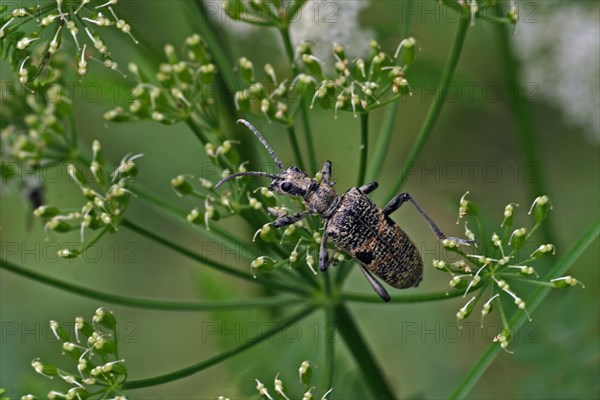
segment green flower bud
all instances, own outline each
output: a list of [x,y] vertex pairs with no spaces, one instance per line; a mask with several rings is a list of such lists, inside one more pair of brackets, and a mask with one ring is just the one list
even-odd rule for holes
[[217,73],[217,69],[215,65],[211,63],[203,65],[199,68],[200,74],[200,81],[205,84],[209,84],[214,82]]
[[540,196],[535,199],[532,205],[528,214],[531,215],[532,211],[533,213],[534,219],[537,224],[539,224],[544,221],[548,214],[550,209],[552,208],[549,197],[545,195],[544,196]]
[[45,376],[51,378],[58,375],[58,369],[54,366],[50,364],[42,363],[38,357],[31,362],[31,365],[33,368],[37,373]]
[[205,223],[205,219],[204,214],[199,212],[198,208],[194,208],[186,217],[187,221],[192,223],[196,225],[201,225]]
[[103,307],[97,309],[93,318],[93,321],[100,324],[108,329],[114,329],[116,325],[116,319],[111,311]]
[[64,216],[58,216],[51,219],[51,220],[46,223],[45,227],[47,230],[51,230],[56,232],[63,233],[68,232],[74,228],[64,220]]
[[277,80],[274,68],[273,67],[271,64],[268,63],[264,65],[263,69],[265,73],[269,79],[270,83],[275,84],[277,83]]
[[254,271],[267,272],[268,272],[272,271],[275,267],[275,261],[269,257],[265,256],[261,256],[251,262],[251,267],[253,275],[254,275]]
[[64,329],[61,327],[59,323],[53,320],[52,319],[49,323],[51,331],[57,339],[57,340],[62,341],[69,341],[70,339],[69,333]]
[[302,41],[298,46],[296,50],[300,57],[301,56],[306,55],[310,55],[312,54],[312,50],[308,41]]
[[271,243],[276,241],[276,233],[274,228],[269,224],[265,224],[260,230],[260,237],[264,242]]
[[509,240],[509,242],[510,246],[516,250],[520,249],[525,244],[526,234],[526,228],[522,227],[523,228],[516,229],[512,234]]
[[60,210],[56,207],[51,206],[47,205],[44,205],[37,208],[33,211],[33,215],[36,217],[49,218],[53,217],[59,214]]
[[253,63],[245,57],[241,57],[239,60],[240,72],[241,76],[246,82],[251,83],[255,82]]
[[411,64],[412,64],[415,59],[416,55],[417,44],[415,39],[412,37],[402,40],[397,49],[395,55],[394,53],[394,58],[400,62],[404,69]]
[[505,206],[504,215],[504,219],[500,226],[503,227],[505,226],[508,227],[512,226],[513,220],[513,215],[514,207],[519,205],[514,203],[511,203]]
[[345,47],[342,45],[335,43],[334,42],[332,49],[333,54],[340,60],[346,60],[347,58],[345,54]]
[[76,317],[75,319],[75,323],[76,337],[78,338],[80,333],[86,338],[92,336],[93,332],[94,334],[94,329],[92,325],[86,321],[83,317]]
[[309,361],[303,361],[300,366],[299,369],[299,377],[300,383],[306,385],[304,386],[309,386],[311,382],[312,376],[313,374],[311,365]]
[[556,288],[562,288],[574,286],[578,284],[582,286],[583,289],[586,286],[570,275],[562,277],[553,279],[549,282],[553,283]]
[[319,80],[323,80],[322,68],[320,60],[314,56],[310,54],[302,54],[302,60],[309,72]]
[[188,183],[183,175],[179,175],[171,180],[171,185],[176,192],[181,195],[188,195],[192,193],[193,189],[190,183]]
[[546,254],[552,252],[553,256],[555,253],[555,249],[554,245],[550,244],[542,244],[544,245],[540,245],[530,256],[530,259],[538,259],[545,255]]
[[474,306],[476,297],[472,297],[463,307],[459,309],[459,310],[456,314],[457,320],[461,320],[467,317],[472,313]]
[[234,103],[236,107],[237,110],[244,112],[248,112],[250,109],[250,95],[248,91],[246,90],[243,90],[236,92],[234,96]]
[[73,259],[79,257],[80,253],[80,251],[75,249],[71,250],[67,249],[62,249],[57,252],[58,256],[65,259]]

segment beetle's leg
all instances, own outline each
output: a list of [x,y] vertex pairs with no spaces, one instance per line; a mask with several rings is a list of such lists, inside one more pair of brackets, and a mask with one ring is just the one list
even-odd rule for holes
[[379,187],[377,182],[372,182],[361,186],[358,188],[362,193],[367,194],[371,193],[372,192]]
[[378,295],[386,302],[390,302],[391,298],[390,296],[384,288],[362,264],[358,263],[361,270],[370,284]]
[[323,235],[321,239],[319,255],[320,267],[321,271],[325,272],[328,268],[330,260],[329,261],[329,256],[326,245],[327,241],[327,237],[325,232],[323,232]]
[[331,177],[331,161],[327,160],[324,164],[322,169],[321,172],[322,181],[326,183],[331,186],[333,186],[330,181]]
[[310,214],[312,213],[309,211],[303,211],[294,214],[288,215],[286,215],[277,219],[273,224],[274,228],[279,228],[285,226],[290,225],[304,218]]
[[473,240],[466,240],[458,238],[452,237],[446,237],[437,226],[425,212],[411,196],[407,193],[403,193],[393,198],[383,209],[384,216],[388,216],[395,211],[404,203],[409,200],[422,216],[433,231],[439,240],[449,239],[453,241],[457,242],[462,245],[468,245],[473,244],[477,245],[477,242]]

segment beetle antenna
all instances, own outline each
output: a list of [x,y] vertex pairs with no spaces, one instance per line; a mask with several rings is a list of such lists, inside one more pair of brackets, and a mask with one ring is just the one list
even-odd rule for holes
[[243,119],[239,119],[235,122],[244,124],[260,141],[264,146],[267,150],[277,166],[281,172],[284,170],[282,163],[266,140],[258,131],[254,126],[247,121]]
[[268,177],[274,179],[278,179],[281,177],[278,175],[276,175],[258,171],[249,171],[247,172],[241,172],[235,173],[226,177],[222,179],[216,184],[214,188],[216,189],[224,183],[230,180],[240,176],[259,176]]

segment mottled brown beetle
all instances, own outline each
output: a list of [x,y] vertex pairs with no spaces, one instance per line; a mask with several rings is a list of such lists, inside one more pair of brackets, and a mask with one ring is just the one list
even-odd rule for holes
[[382,210],[366,196],[377,188],[378,184],[374,182],[350,189],[340,196],[336,194],[331,181],[331,161],[326,161],[321,172],[321,182],[316,181],[295,166],[284,169],[281,162],[265,139],[248,121],[241,119],[236,122],[245,124],[257,137],[268,151],[279,170],[280,174],[273,174],[257,171],[241,172],[230,175],[215,184],[216,189],[225,182],[240,176],[264,176],[272,179],[269,189],[278,193],[301,197],[307,209],[294,214],[281,216],[272,224],[277,228],[292,224],[311,214],[319,214],[325,221],[325,228],[321,239],[319,259],[321,271],[326,271],[330,262],[326,242],[330,241],[357,260],[361,270],[377,294],[386,302],[391,299],[387,292],[371,273],[375,274],[395,288],[408,288],[417,286],[421,280],[423,267],[421,257],[417,248],[404,231],[390,219],[389,215],[399,208],[405,201],[410,201],[424,218],[439,239],[449,239],[465,246],[474,242],[455,238],[447,238],[408,193],[403,193],[393,198]]

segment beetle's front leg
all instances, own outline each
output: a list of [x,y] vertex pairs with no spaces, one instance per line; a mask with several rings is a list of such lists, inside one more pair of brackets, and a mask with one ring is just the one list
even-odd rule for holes
[[312,213],[309,211],[303,211],[294,214],[288,215],[283,216],[277,219],[273,224],[274,228],[278,228],[290,225],[306,217]]
[[326,245],[327,243],[327,237],[325,231],[324,231],[321,239],[319,256],[320,266],[320,270],[324,272],[327,271],[329,264],[330,261],[329,256]]

